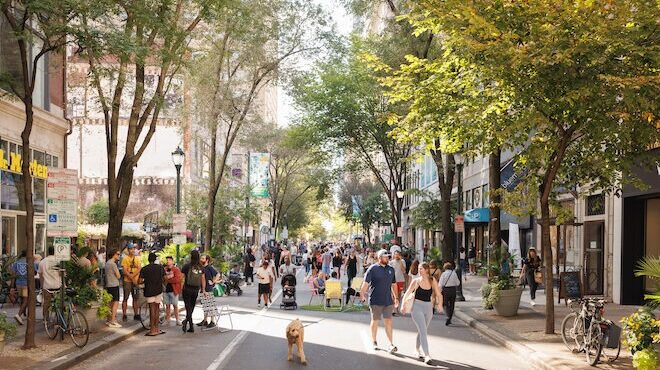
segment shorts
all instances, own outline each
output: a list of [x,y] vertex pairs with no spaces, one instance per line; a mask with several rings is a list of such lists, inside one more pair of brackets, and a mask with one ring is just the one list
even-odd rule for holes
[[178,295],[173,292],[165,292],[163,301],[165,305],[178,305]]
[[120,300],[119,293],[119,288],[118,286],[116,287],[107,287],[105,288],[108,293],[112,296],[112,301],[115,302]]
[[468,260],[471,265],[475,264],[476,260],[476,258],[469,258]]
[[270,284],[263,284],[259,283],[258,288],[258,293],[261,294],[270,294],[271,292],[270,288]]
[[160,304],[162,302],[163,298],[163,294],[162,293],[158,294],[158,295],[150,297],[146,297],[147,304],[148,303],[156,303]]
[[372,320],[389,319],[391,319],[393,315],[394,309],[394,305],[385,306],[383,305],[370,305],[371,314],[372,316]]
[[405,290],[405,282],[396,282],[396,284],[399,296],[402,292],[406,291]]
[[137,286],[130,281],[124,281],[123,284],[123,300],[127,300],[129,296],[132,296],[135,300],[135,296],[134,289]]
[[20,297],[28,297],[28,290],[27,286],[16,286],[17,291]]

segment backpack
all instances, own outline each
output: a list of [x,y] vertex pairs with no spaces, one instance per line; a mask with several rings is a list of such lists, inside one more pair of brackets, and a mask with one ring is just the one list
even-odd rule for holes
[[199,288],[201,285],[201,277],[203,273],[203,270],[197,267],[191,266],[190,266],[187,272],[186,277],[186,285],[193,287]]

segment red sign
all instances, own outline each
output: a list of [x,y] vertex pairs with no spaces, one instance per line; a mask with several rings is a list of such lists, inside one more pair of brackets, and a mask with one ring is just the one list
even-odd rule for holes
[[455,232],[458,232],[463,233],[465,229],[464,228],[464,216],[462,215],[458,215],[456,216],[455,217],[455,225],[454,223]]

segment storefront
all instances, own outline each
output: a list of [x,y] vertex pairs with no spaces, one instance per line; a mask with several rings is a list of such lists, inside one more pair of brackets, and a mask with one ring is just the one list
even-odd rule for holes
[[[645,257],[659,258],[660,251],[660,168],[643,168],[639,167],[634,170],[635,175],[641,179],[649,188],[639,190],[631,186],[625,187],[623,191],[623,226],[621,264],[621,304],[643,304],[643,294],[655,287],[650,279],[634,276],[634,272],[639,261]],[[660,155],[660,148],[655,148],[652,152],[656,157]]]

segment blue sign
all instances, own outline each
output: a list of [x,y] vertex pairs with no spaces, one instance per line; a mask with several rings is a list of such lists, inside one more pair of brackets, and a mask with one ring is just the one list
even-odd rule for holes
[[517,185],[521,182],[523,177],[526,176],[528,171],[526,167],[517,171],[514,166],[516,161],[515,157],[502,167],[500,171],[501,181],[501,187],[505,188],[508,192],[514,191]]
[[477,208],[466,211],[464,215],[464,222],[469,223],[489,223],[489,208]]
[[55,214],[49,214],[48,219],[50,223],[56,223],[57,221],[57,215]]

